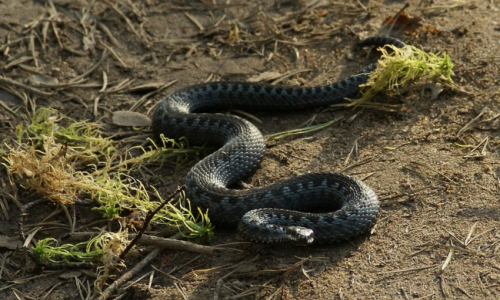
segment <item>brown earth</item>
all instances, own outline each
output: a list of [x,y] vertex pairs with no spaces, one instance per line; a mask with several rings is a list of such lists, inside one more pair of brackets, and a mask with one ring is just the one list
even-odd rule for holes
[[[269,143],[268,155],[250,184],[257,186],[305,173],[321,171],[341,171],[366,181],[379,195],[382,207],[381,216],[371,235],[348,243],[325,247],[237,246],[242,252],[217,251],[213,257],[184,252],[166,251],[149,267],[127,284],[129,299],[500,299],[499,224],[499,182],[500,48],[499,4],[494,1],[411,1],[406,11],[411,16],[422,16],[425,26],[402,38],[409,44],[422,46],[428,52],[447,52],[455,65],[454,81],[461,86],[457,89],[445,89],[436,100],[431,100],[428,93],[415,89],[401,96],[377,96],[376,102],[405,105],[393,111],[367,108],[348,109],[344,108],[280,115],[256,114],[263,124],[257,124],[265,134],[298,128],[315,114],[317,124],[342,116],[342,121],[316,133]],[[55,78],[62,84],[84,73],[85,86],[38,88],[54,95],[40,95],[0,80],[0,138],[12,138],[16,124],[27,124],[35,108],[51,106],[75,120],[95,120],[109,124],[112,111],[129,109],[147,92],[128,89],[141,84],[176,82],[146,100],[137,110],[146,114],[163,95],[185,86],[210,80],[246,80],[268,71],[284,74],[301,70],[280,83],[307,86],[332,82],[353,74],[374,58],[366,58],[366,51],[351,48],[357,40],[377,34],[385,18],[396,14],[403,6],[402,1],[252,1],[64,0],[41,1],[3,0],[0,4],[0,64],[2,76],[29,85],[30,76],[40,74]],[[78,292],[78,282],[90,286],[95,279],[85,271],[50,272],[34,268],[29,258],[27,268],[20,272],[25,260],[16,252],[2,249],[0,278],[0,299],[87,299]],[[16,218],[20,210],[9,200],[10,186],[5,172],[1,170],[2,205],[11,211],[0,220],[1,234],[16,237]],[[166,194],[182,182],[187,166],[157,186]],[[239,241],[234,230],[217,230],[212,245]],[[108,54],[95,71],[85,74],[102,56],[105,49]],[[16,195],[23,204],[30,200],[29,195],[19,190]],[[101,93],[104,71],[108,78],[108,92]],[[112,90],[125,79],[134,80],[117,92]],[[53,210],[42,206],[39,213],[45,217]],[[77,207],[77,216],[89,211]],[[117,127],[108,125],[107,130],[115,132]],[[64,224],[65,217],[55,217]],[[478,149],[458,146],[473,145]]]

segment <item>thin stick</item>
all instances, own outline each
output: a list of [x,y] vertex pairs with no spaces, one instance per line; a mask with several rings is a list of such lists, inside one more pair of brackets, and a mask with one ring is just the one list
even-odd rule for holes
[[20,214],[18,220],[18,233],[21,241],[24,245],[26,238],[24,231],[24,218],[26,214],[26,213],[30,208],[40,204],[43,203],[48,202],[48,200],[44,198],[43,199],[39,199],[29,203],[23,206],[20,210]]
[[[206,246],[193,243],[192,242],[154,236],[143,234],[137,244],[146,245],[161,247],[165,247],[168,249],[185,251],[207,255],[213,255],[214,250],[231,251],[238,251],[240,250],[229,248],[223,248],[224,245],[219,245],[216,247]],[[78,242],[88,240],[98,235],[98,232],[74,232],[68,237],[67,241],[74,242]],[[128,234],[127,239],[135,239],[137,236],[137,234]]]
[[479,222],[475,222],[472,226],[463,244],[466,246],[470,243],[470,240],[473,233],[474,233],[475,229],[477,226]]
[[452,258],[454,253],[454,249],[452,248],[450,248],[448,255],[446,259],[443,264],[439,267],[438,274],[442,274],[451,261]]
[[29,49],[34,60],[36,69],[40,68],[39,67],[39,66],[36,53],[35,40],[34,41],[35,35],[34,37],[34,32],[32,29],[30,35],[30,40]]
[[497,229],[494,228],[490,228],[490,229],[484,231],[469,239],[467,244],[465,245],[467,246],[473,241],[478,238],[485,234],[493,231]]
[[184,12],[185,16],[190,19],[190,21],[194,23],[199,29],[200,31],[204,31],[205,29],[203,25],[192,15],[187,12]]
[[367,158],[362,160],[358,162],[346,167],[339,172],[339,173],[343,173],[347,171],[362,165],[367,163],[373,160],[374,160],[375,157],[369,157]]
[[148,211],[148,213],[147,213],[144,221],[143,226],[136,236],[128,245],[125,249],[120,255],[120,259],[124,259],[124,258],[135,244],[137,244],[138,241],[142,236],[149,225],[149,224],[155,215],[168,203],[173,200],[175,196],[176,196],[187,188],[186,185],[184,185],[180,187],[175,191],[166,199],[153,211]]
[[16,87],[21,88],[28,91],[33,93],[34,94],[44,96],[50,96],[53,94],[51,93],[45,92],[35,88],[21,83],[5,77],[1,77],[0,75],[0,83],[2,83],[12,85]]
[[114,58],[119,61],[119,62],[123,67],[127,69],[129,68],[126,64],[121,58],[114,50],[111,46],[109,46],[103,42],[101,42],[102,45],[109,51],[110,51]]
[[13,117],[17,117],[18,116],[16,112],[14,111],[7,105],[2,101],[0,101],[0,107],[4,109],[6,112],[10,113]]
[[157,93],[158,93],[171,86],[177,82],[179,80],[175,79],[172,81],[167,83],[162,85],[162,86],[151,92],[146,94],[140,98],[137,102],[133,104],[129,110],[131,111],[135,111],[135,110],[143,105],[149,98]]
[[399,17],[404,11],[404,10],[410,6],[408,2],[407,2],[401,10],[396,14],[394,18],[392,18],[393,22],[391,25],[390,30],[389,28],[388,36],[390,36],[390,34],[395,24],[396,24]]
[[99,22],[97,22],[97,26],[107,35],[112,44],[119,48],[119,49],[123,49],[124,47],[113,35],[109,29],[109,28],[104,25],[103,23]]
[[136,31],[134,26],[130,19],[113,3],[107,0],[104,0],[105,4],[106,3],[122,17],[125,21],[131,31],[144,43],[143,39],[142,39],[140,34]]
[[488,108],[489,107],[484,107],[481,111],[475,118],[470,121],[457,133],[457,137],[461,135],[464,132],[471,128],[474,123],[485,113]]
[[415,165],[427,168],[432,171],[436,173],[441,176],[447,180],[451,183],[458,185],[458,182],[455,181],[450,178],[443,173],[434,169],[427,165],[419,162],[413,161],[410,162],[410,163]]
[[108,58],[109,54],[110,53],[107,53],[106,49],[105,49],[102,54],[101,59],[88,70],[82,74],[74,78],[69,80],[70,83],[74,83],[74,82],[87,76],[94,72],[104,61],[104,60]]
[[398,270],[382,272],[376,273],[379,275],[393,274],[400,273],[405,273],[419,271],[429,269],[436,267],[435,265],[431,265],[431,266],[422,267],[418,268],[413,268]]
[[104,290],[100,296],[95,299],[97,300],[105,300],[111,296],[111,294],[118,290],[118,288],[142,270],[146,266],[158,256],[164,248],[163,247],[159,247],[152,250],[142,261],[135,265],[135,267],[121,277],[110,285],[106,290]]

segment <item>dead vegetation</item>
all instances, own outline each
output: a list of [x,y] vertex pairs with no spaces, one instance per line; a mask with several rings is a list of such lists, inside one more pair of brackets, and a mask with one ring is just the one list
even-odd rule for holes
[[[500,9],[491,1],[414,1],[402,8],[400,3],[314,1],[216,1],[49,0],[35,2],[5,1],[0,4],[0,127],[2,169],[0,199],[0,293],[6,299],[107,298],[135,293],[134,299],[487,299],[497,299],[500,293],[499,238],[496,228],[500,219],[498,167],[499,77],[498,28],[493,11]],[[459,87],[412,89],[392,93],[354,110],[334,108],[301,117],[245,116],[254,122],[262,122],[277,160],[267,159],[251,184],[261,185],[304,172],[338,170],[368,181],[379,193],[384,211],[370,239],[324,248],[291,249],[279,246],[265,247],[234,242],[235,232],[218,231],[211,247],[174,239],[207,227],[189,217],[190,206],[177,206],[170,217],[189,216],[185,231],[168,231],[156,223],[148,227],[147,212],[159,207],[162,197],[176,189],[187,169],[205,149],[188,147],[165,139],[162,147],[138,148],[150,135],[143,128],[160,95],[200,81],[245,79],[249,81],[299,85],[325,84],[360,70],[368,61],[363,51],[351,48],[358,40],[377,33],[405,38],[410,44],[421,45],[427,54],[446,52],[455,64],[453,79]],[[91,199],[100,203],[97,212],[73,203]],[[125,245],[137,237],[135,249],[125,258],[121,256]],[[63,273],[50,270],[54,263],[74,271]],[[17,215],[21,215],[22,243],[18,242]],[[38,254],[38,266],[25,254],[31,250]]]

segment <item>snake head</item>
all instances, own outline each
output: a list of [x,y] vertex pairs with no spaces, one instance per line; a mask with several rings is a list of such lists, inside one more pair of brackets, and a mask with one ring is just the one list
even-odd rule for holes
[[305,246],[312,244],[314,240],[314,231],[308,228],[303,227],[299,226],[290,226],[286,227],[286,233],[289,237],[289,240],[295,241],[298,245]]

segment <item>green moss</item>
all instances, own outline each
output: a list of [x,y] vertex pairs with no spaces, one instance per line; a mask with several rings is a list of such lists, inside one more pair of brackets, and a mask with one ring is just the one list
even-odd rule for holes
[[353,101],[348,105],[355,106],[369,102],[374,95],[381,91],[388,93],[398,93],[400,89],[414,84],[427,83],[437,84],[438,83],[444,83],[453,84],[452,75],[454,74],[452,70],[454,65],[451,61],[450,57],[444,52],[440,54],[427,53],[413,46],[407,46],[404,48],[400,48],[390,45],[379,49],[382,53],[376,69],[370,73],[368,82],[362,86],[362,97]]
[[[35,113],[29,125],[25,129],[21,126],[16,127],[17,139],[16,145],[5,144],[7,149],[4,158],[4,163],[13,181],[18,183],[25,188],[31,190],[52,201],[70,205],[77,199],[94,199],[100,204],[96,209],[102,212],[103,217],[109,219],[119,219],[121,209],[139,210],[145,213],[156,208],[164,200],[154,187],[147,190],[140,180],[132,176],[133,172],[139,173],[144,166],[149,167],[154,164],[162,165],[166,159],[174,158],[176,169],[197,154],[207,149],[203,147],[189,147],[182,143],[161,136],[161,147],[152,142],[148,150],[138,146],[132,149],[143,151],[139,156],[132,156],[129,151],[118,151],[112,139],[103,137],[97,124],[85,122],[74,122],[66,126],[59,124],[62,119],[57,111],[44,108]],[[201,241],[208,241],[214,233],[207,214],[201,214],[201,219],[195,218],[191,212],[188,200],[185,200],[176,207],[170,203],[156,215],[153,221],[177,227],[186,238]],[[53,241],[48,240],[38,246],[42,250],[50,247]],[[154,193],[155,201],[150,200],[150,193]],[[65,249],[71,245],[65,245],[62,249]],[[63,250],[57,255],[64,255]]]

